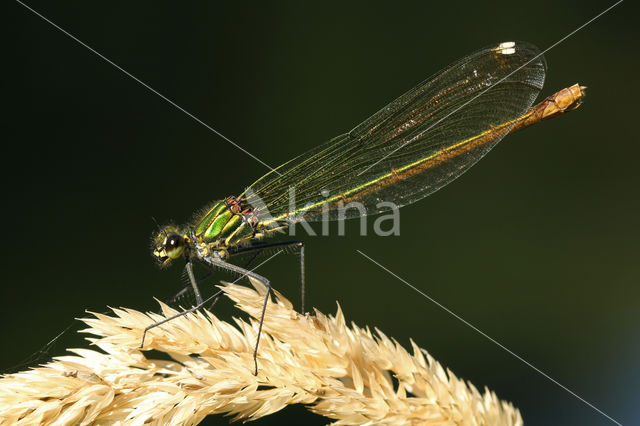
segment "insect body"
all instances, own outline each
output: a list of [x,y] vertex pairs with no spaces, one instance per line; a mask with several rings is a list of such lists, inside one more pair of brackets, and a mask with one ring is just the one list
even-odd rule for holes
[[[524,42],[505,42],[482,49],[457,61],[421,83],[351,130],[285,163],[256,181],[242,194],[217,202],[192,224],[184,227],[165,226],[154,238],[153,256],[164,266],[178,259],[186,259],[186,268],[198,305],[186,312],[199,309],[203,303],[193,272],[193,263],[198,262],[210,268],[220,268],[256,279],[267,287],[254,354],[255,375],[257,371],[257,352],[270,289],[269,279],[229,262],[234,255],[274,247],[294,246],[300,248],[304,313],[304,247],[301,241],[266,243],[258,241],[301,220],[311,221],[332,220],[379,213],[379,201],[392,202],[399,207],[424,198],[452,181],[471,167],[508,133],[580,106],[585,88],[576,84],[531,107],[544,82],[546,64],[537,48]],[[359,202],[361,209],[340,210],[344,204]],[[289,197],[293,189],[299,206],[290,206]],[[146,328],[148,330],[172,319],[170,318]]]

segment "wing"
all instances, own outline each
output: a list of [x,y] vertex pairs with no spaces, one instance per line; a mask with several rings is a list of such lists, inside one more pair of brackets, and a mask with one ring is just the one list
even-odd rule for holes
[[[295,222],[303,218],[309,221],[338,219],[380,213],[380,202],[391,202],[400,207],[424,198],[452,181],[480,159],[505,136],[530,107],[543,86],[546,67],[545,61],[536,47],[525,42],[506,42],[479,50],[455,62],[416,86],[346,134],[341,135],[297,157],[277,168],[279,175],[272,171],[253,183],[241,196],[253,207],[263,226]],[[353,202],[359,203],[357,208],[343,208]]]

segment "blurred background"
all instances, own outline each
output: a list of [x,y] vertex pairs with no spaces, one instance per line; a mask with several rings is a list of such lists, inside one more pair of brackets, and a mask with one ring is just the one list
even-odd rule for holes
[[[332,314],[338,300],[350,322],[379,328],[406,346],[411,338],[457,375],[516,404],[528,425],[565,424],[602,425],[612,422],[357,253],[360,249],[624,425],[640,422],[640,338],[640,212],[637,123],[638,30],[626,1],[547,53],[548,75],[541,98],[576,82],[589,86],[587,100],[581,109],[507,137],[473,169],[436,194],[401,210],[401,236],[376,237],[369,220],[369,236],[358,236],[359,221],[348,222],[346,236],[337,236],[337,223],[331,223],[331,237],[306,237],[308,304]],[[166,299],[182,288],[181,267],[158,270],[148,252],[154,217],[161,223],[187,221],[195,211],[214,200],[240,192],[268,169],[15,2],[6,20],[12,36],[8,44],[9,111],[3,157],[2,327],[1,371],[24,364],[48,342],[87,310],[104,311],[107,305],[156,310],[155,298]],[[480,47],[502,41],[525,40],[545,49],[614,3],[537,1],[532,9],[501,1],[460,4],[452,2],[345,2],[192,5],[150,2],[54,3],[30,0],[27,4],[273,167],[349,129],[431,74]],[[297,256],[281,255],[259,269],[296,304],[299,298]],[[299,407],[291,407],[256,423],[329,423]],[[47,355],[62,355],[65,347],[86,345],[74,331],[47,348]],[[216,307],[221,316],[239,315],[227,301]],[[228,419],[211,417],[206,423],[226,424]]]

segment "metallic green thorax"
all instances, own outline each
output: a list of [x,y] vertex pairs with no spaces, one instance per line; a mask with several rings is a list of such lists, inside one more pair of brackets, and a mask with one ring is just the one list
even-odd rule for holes
[[238,211],[235,204],[229,199],[220,201],[213,205],[195,225],[194,230],[195,237],[206,243],[215,243],[216,246],[223,247],[227,247],[236,245],[253,238],[255,231],[247,217],[247,211]]

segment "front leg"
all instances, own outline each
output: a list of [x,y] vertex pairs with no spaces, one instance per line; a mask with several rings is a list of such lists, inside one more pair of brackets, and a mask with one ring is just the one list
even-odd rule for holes
[[191,260],[188,260],[185,266],[185,268],[189,277],[194,293],[196,300],[197,305],[202,305],[203,301],[201,296],[197,282],[195,278],[193,270],[193,266]]

